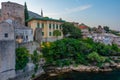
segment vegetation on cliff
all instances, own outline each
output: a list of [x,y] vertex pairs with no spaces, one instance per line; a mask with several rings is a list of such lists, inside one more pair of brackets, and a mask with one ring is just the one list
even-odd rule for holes
[[46,59],[47,63],[47,64],[57,66],[67,66],[73,64],[73,65],[76,64],[74,65],[78,64],[77,65],[81,64],[88,65],[96,65],[101,64],[105,62],[109,61],[108,56],[120,55],[120,49],[116,46],[118,45],[112,44],[114,45],[105,45],[101,43],[94,42],[93,40],[88,38],[89,39],[79,39],[63,38],[65,39],[54,41],[56,42],[49,43],[49,46],[48,44],[44,44],[44,47],[42,49],[43,54]]
[[18,48],[16,50],[16,66],[15,64],[16,70],[20,70],[24,68],[27,64],[29,60],[29,52],[26,48],[22,47]]

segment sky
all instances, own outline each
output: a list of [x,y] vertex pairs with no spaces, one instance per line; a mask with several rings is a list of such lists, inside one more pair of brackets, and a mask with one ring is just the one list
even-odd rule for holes
[[[0,0],[0,3],[3,2],[9,1],[18,3],[24,5],[25,1],[27,4],[27,6],[29,10],[39,14],[41,14],[41,9],[43,10],[43,14],[48,17],[57,19],[62,18],[62,19],[70,22],[74,22],[83,23],[91,27],[97,27],[98,25],[105,26],[109,26],[111,29],[118,30],[120,31],[120,0]],[[1,9],[1,5],[0,7]]]

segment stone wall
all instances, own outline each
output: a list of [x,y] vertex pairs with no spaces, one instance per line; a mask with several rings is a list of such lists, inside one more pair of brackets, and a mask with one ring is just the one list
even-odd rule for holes
[[7,80],[7,79],[15,76],[15,44],[14,40],[10,40],[12,41],[0,41],[0,80]]
[[16,20],[17,21],[22,24],[24,24],[25,20],[24,22],[24,6],[16,3],[11,2],[7,1],[9,2],[2,2],[2,7],[1,11],[2,21],[8,19]]
[[31,79],[33,74],[36,76],[38,76],[44,73],[44,71],[41,67],[37,72],[38,73],[33,72],[35,71],[33,70],[30,71],[17,73],[16,77],[8,79],[9,80],[33,80]]
[[[4,22],[0,22],[0,40],[14,40],[14,27],[10,24],[5,21]],[[4,36],[7,35],[6,37]]]
[[40,47],[39,43],[35,42],[30,42],[26,43],[16,44],[18,48],[19,47],[26,47],[29,51],[30,54],[33,54],[34,50],[35,50]]

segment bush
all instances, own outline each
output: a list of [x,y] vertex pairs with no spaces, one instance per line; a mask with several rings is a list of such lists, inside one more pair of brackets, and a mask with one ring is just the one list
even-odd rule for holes
[[98,53],[94,52],[91,52],[93,53],[90,53],[87,57],[90,61],[94,63],[95,62],[101,63],[105,62],[106,58],[102,56],[101,57]]
[[29,61],[29,52],[26,48],[22,47],[18,48],[16,50],[16,65],[15,66],[16,70],[20,70],[24,68],[27,64]]

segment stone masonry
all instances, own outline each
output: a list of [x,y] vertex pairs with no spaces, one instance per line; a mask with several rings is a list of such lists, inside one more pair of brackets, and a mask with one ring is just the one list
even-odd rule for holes
[[11,19],[17,21],[22,24],[24,25],[25,20],[24,19],[24,6],[16,3],[11,2],[7,1],[9,2],[2,2],[2,7],[1,12],[2,22],[4,20]]
[[7,80],[9,78],[15,77],[15,40],[14,35],[15,37],[14,31],[14,27],[12,26],[13,25],[5,21],[2,22],[0,22],[0,80]]

